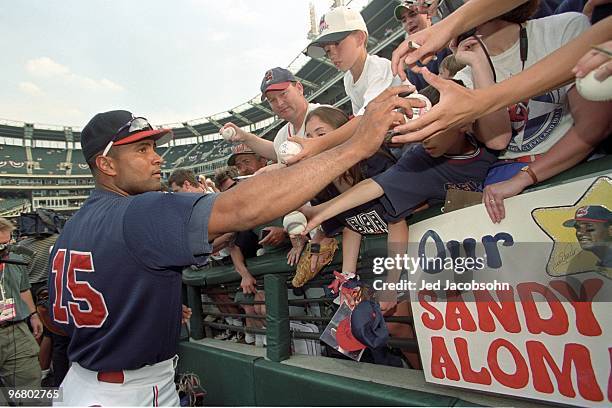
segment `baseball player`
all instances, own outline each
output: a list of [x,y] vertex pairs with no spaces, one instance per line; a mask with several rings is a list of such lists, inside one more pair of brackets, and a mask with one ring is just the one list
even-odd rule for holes
[[111,405],[152,406],[179,406],[179,401],[173,380],[182,311],[181,300],[181,271],[185,266],[205,262],[211,250],[210,240],[226,232],[246,230],[279,217],[300,206],[351,166],[376,152],[392,122],[400,120],[397,108],[411,109],[410,102],[397,96],[405,87],[386,91],[368,107],[367,118],[349,141],[329,151],[290,167],[241,182],[237,187],[220,194],[166,194],[160,192],[162,159],[155,151],[156,144],[162,144],[171,137],[170,129],[154,129],[146,119],[121,110],[99,113],[86,125],[81,134],[82,151],[94,175],[96,188],[82,207],[67,223],[52,251],[49,289],[52,319],[71,336],[67,354],[72,364],[63,382],[63,404],[71,406]]

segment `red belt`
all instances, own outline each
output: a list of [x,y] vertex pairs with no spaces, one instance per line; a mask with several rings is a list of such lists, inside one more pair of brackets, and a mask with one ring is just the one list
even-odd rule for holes
[[510,162],[531,163],[543,157],[545,155],[541,154],[537,154],[533,155],[528,155],[510,159],[504,159],[504,161]]
[[98,381],[103,382],[120,384],[124,383],[124,375],[123,371],[111,371],[107,372],[99,372],[97,373],[97,377]]

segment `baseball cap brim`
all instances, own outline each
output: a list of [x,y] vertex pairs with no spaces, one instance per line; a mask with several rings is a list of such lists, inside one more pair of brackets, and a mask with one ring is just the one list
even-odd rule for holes
[[165,144],[169,142],[173,138],[173,134],[171,129],[161,128],[163,129],[159,129],[147,130],[143,131],[132,134],[113,143],[115,145],[121,145],[130,144],[144,139],[151,138],[155,140],[156,146],[160,146]]
[[290,86],[292,82],[291,81],[288,81],[279,83],[275,84],[272,84],[266,88],[261,97],[261,101],[265,101],[267,97],[266,93],[270,91],[281,91],[286,89]]
[[313,58],[323,58],[326,54],[324,48],[325,44],[330,43],[337,42],[341,41],[355,30],[351,30],[349,31],[345,31],[333,33],[326,34],[318,38],[314,41],[308,46],[306,51],[307,55]]
[[595,218],[591,218],[581,217],[582,218],[572,219],[566,220],[563,224],[564,227],[575,227],[578,222],[602,223],[608,222],[608,220]]
[[401,21],[401,13],[405,8],[405,10],[409,10],[410,9],[406,6],[402,4],[403,5],[398,5],[394,10],[394,16],[397,21]]
[[562,224],[564,227],[571,228],[575,227],[577,222],[575,219],[571,219],[567,220]]

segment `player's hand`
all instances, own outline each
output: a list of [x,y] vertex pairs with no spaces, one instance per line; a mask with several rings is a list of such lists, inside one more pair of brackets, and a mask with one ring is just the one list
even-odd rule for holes
[[[392,71],[394,75],[399,75],[402,80],[408,79],[405,72],[406,67],[409,67],[416,72],[416,65],[417,61],[426,64],[435,56],[437,52],[446,47],[452,39],[452,31],[448,24],[443,20],[426,29],[411,35],[398,46],[392,53]],[[419,48],[412,48],[416,44]]]
[[302,146],[302,150],[297,154],[291,157],[286,160],[287,165],[291,165],[296,163],[302,160],[315,156],[323,151],[327,150],[327,145],[324,139],[325,136],[314,138],[309,138],[289,136],[288,140],[299,144]]
[[281,227],[268,226],[262,229],[265,231],[270,231],[266,236],[266,237],[259,241],[259,245],[274,246],[278,246],[284,242],[287,236],[285,230]]
[[505,212],[504,199],[512,197],[519,194],[528,186],[532,183],[530,176],[524,172],[520,172],[509,180],[489,185],[484,189],[483,196],[483,203],[493,223],[500,223],[505,217]]
[[[578,62],[572,71],[577,78],[582,78],[594,70],[596,70],[595,79],[601,82],[603,81],[612,75],[612,59],[607,55],[597,50],[592,49],[583,56]],[[611,40],[599,45],[599,47],[612,53],[612,40]]]
[[188,322],[192,315],[192,309],[183,304],[182,307],[182,321],[181,319],[182,324],[184,324]]
[[230,127],[234,129],[235,130],[235,134],[230,138],[230,142],[235,143],[240,143],[245,142],[248,137],[248,133],[243,130],[231,122],[227,122],[220,130],[219,133],[222,133],[225,129]]
[[253,294],[257,293],[256,283],[256,279],[251,275],[249,274],[248,276],[242,277],[241,283],[240,286],[241,287],[244,294],[248,294],[252,293]]
[[392,138],[392,143],[405,143],[420,142],[432,135],[436,135],[448,129],[454,128],[471,123],[477,118],[481,116],[493,102],[486,99],[492,97],[483,90],[472,90],[464,87],[450,80],[443,79],[433,74],[425,68],[421,68],[421,73],[424,79],[440,92],[440,102],[429,111],[418,118],[396,127],[394,131],[400,134]]
[[254,173],[253,176],[255,176],[266,173],[286,167],[286,165],[282,163],[274,163],[261,168]]
[[413,107],[424,107],[426,103],[417,99],[407,99],[398,95],[402,93],[409,93],[415,88],[409,84],[403,86],[388,88],[370,102],[367,106],[364,114],[361,118],[353,135],[342,146],[350,146],[351,150],[357,153],[362,160],[370,157],[378,150],[384,139],[388,131],[392,128],[394,123],[401,123],[404,119],[404,113],[399,111],[402,110],[410,115]]
[[38,340],[41,336],[43,332],[43,325],[37,313],[30,316],[30,324],[32,328],[32,332],[34,337]]

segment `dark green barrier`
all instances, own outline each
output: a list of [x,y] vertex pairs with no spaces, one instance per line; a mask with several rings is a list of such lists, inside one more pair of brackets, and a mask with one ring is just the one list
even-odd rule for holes
[[254,361],[261,358],[205,346],[194,343],[181,342],[179,346],[179,359],[177,371],[181,373],[192,372],[199,376],[203,387],[208,393],[206,397],[206,404],[222,406],[256,405],[254,383]]
[[266,308],[267,352],[267,356],[270,360],[278,362],[289,358],[291,353],[290,347],[291,343],[288,300],[285,274],[275,275],[269,274],[264,277],[264,284],[266,296]]
[[457,402],[458,398],[389,386],[372,382],[337,376],[264,360],[256,360],[254,374],[257,405],[262,406],[454,406]]

